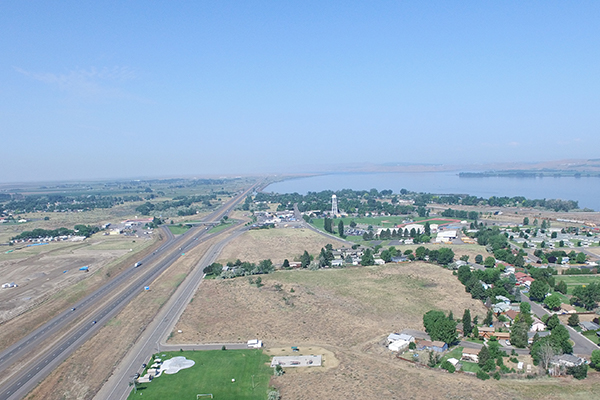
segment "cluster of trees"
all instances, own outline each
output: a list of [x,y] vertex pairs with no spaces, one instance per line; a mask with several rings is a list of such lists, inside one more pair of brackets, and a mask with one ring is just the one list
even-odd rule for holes
[[[513,276],[512,280],[509,278],[500,278],[501,271],[498,269],[493,269],[477,270],[471,271],[469,265],[463,265],[458,268],[457,275],[459,280],[465,287],[465,291],[471,294],[472,298],[484,301],[489,298],[495,299],[495,296],[501,295],[514,300],[519,301],[519,292],[515,290],[515,281]],[[481,282],[494,286],[485,290]]]
[[274,267],[272,261],[269,259],[261,261],[257,264],[245,261],[243,262],[239,259],[234,262],[228,262],[227,265],[229,267],[227,271],[223,271],[223,265],[219,263],[213,263],[204,268],[203,272],[206,274],[223,278],[232,278],[240,276],[245,276],[263,274],[267,274],[274,271]]
[[443,247],[437,250],[432,250],[420,245],[415,251],[414,255],[416,260],[426,260],[437,263],[441,265],[446,266],[454,261],[454,252],[449,248]]
[[578,305],[583,307],[587,310],[591,310],[597,307],[598,303],[600,300],[600,285],[597,283],[592,283],[585,286],[581,286],[575,287],[573,291],[571,301],[570,299],[571,304]]
[[215,193],[208,195],[184,196],[178,196],[170,200],[154,203],[147,202],[137,207],[136,211],[143,215],[149,215],[153,211],[163,212],[170,209],[179,208],[178,215],[192,215],[196,213],[197,209],[196,207],[192,207],[193,204],[201,203],[205,207],[211,207],[212,205],[210,201],[218,199]]
[[476,221],[479,217],[479,213],[474,211],[466,212],[468,211],[462,210],[454,210],[450,208],[449,208],[442,212],[442,216],[450,218],[465,219],[473,220]]
[[426,243],[430,242],[430,231],[422,234],[418,232],[413,227],[410,231],[407,229],[402,230],[401,228],[399,229],[386,229],[381,231],[380,234],[375,234],[371,231],[368,231],[363,234],[363,240],[372,240],[377,239],[386,240],[404,238],[412,238],[414,243]]
[[458,339],[456,328],[457,324],[453,317],[451,312],[447,317],[443,311],[431,310],[423,315],[423,323],[425,330],[434,341],[441,341],[450,345],[457,343]]
[[511,328],[510,339],[512,345],[518,348],[523,348],[527,347],[528,343],[528,333],[533,321],[531,314],[531,308],[530,304],[526,302],[522,302],[520,305],[520,311],[517,315],[513,323]]
[[56,237],[73,235],[89,237],[100,230],[98,227],[91,226],[87,225],[75,225],[73,230],[63,227],[52,230],[37,228],[31,231],[25,231],[14,237],[10,240],[22,240],[42,238],[51,237]]
[[18,199],[13,199],[3,204],[0,204],[0,209],[14,213],[37,212],[61,212],[82,210],[87,211],[95,209],[106,209],[125,202],[142,201],[141,197],[136,195],[132,196],[111,196],[89,195],[74,196],[58,195],[29,195]]

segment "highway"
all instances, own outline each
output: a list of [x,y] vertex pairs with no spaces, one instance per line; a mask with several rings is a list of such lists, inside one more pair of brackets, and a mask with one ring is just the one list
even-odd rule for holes
[[[129,301],[154,280],[186,251],[194,247],[202,241],[203,236],[207,240],[219,234],[206,235],[208,228],[193,228],[176,239],[165,226],[167,241],[152,254],[140,260],[143,264],[137,268],[130,268],[76,304],[74,312],[70,309],[58,315],[39,328],[8,348],[0,354],[0,372],[19,361],[29,354],[35,354],[27,365],[12,375],[6,384],[0,387],[0,400],[10,400],[22,398],[83,343],[99,330],[101,326],[120,311]],[[219,220],[251,191],[257,186],[255,185],[233,199],[205,218],[209,221]],[[55,338],[56,334],[68,327],[72,329],[61,338]],[[153,265],[154,261],[163,257],[165,252],[169,252],[167,256]],[[51,338],[56,341],[51,345],[45,344]],[[95,306],[108,300],[107,304],[103,305],[99,308]]]
[[226,244],[249,229],[245,227],[241,227],[231,235],[212,246],[201,259],[170,299],[143,333],[141,338],[128,353],[114,371],[112,375],[97,394],[94,399],[125,399],[131,391],[130,383],[136,373],[141,373],[143,369],[142,364],[147,363],[152,354],[161,351],[170,351],[182,349],[204,350],[219,349],[224,345],[231,349],[247,348],[246,344],[235,343],[227,344],[181,345],[173,346],[162,344],[167,338],[204,278],[203,268],[214,262]]

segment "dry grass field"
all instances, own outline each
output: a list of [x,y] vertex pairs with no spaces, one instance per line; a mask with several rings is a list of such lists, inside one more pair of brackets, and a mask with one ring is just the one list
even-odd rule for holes
[[544,379],[532,381],[503,380],[485,382],[464,374],[449,374],[420,367],[395,359],[382,343],[387,334],[407,328],[422,329],[422,314],[432,308],[452,310],[455,316],[460,316],[465,308],[470,308],[473,315],[484,316],[485,310],[480,302],[472,300],[451,272],[430,264],[416,262],[398,265],[313,271],[281,271],[262,277],[265,286],[258,288],[245,278],[205,281],[175,327],[170,343],[189,343],[243,341],[258,337],[266,343],[268,354],[272,355],[291,346],[325,349],[337,365],[333,368],[328,367],[303,370],[288,370],[284,376],[272,378],[272,384],[279,388],[284,399],[474,399],[574,399],[589,398],[592,391],[600,389],[600,379],[595,375],[582,382],[576,382],[569,379]]
[[292,261],[294,257],[298,257],[306,250],[312,254],[317,254],[326,244],[331,243],[334,247],[341,247],[343,243],[332,238],[328,238],[318,234],[308,229],[302,229],[283,228],[279,229],[274,229],[252,230],[245,233],[233,241],[225,247],[218,261],[223,263],[239,259],[243,261],[257,262],[266,259],[270,259],[276,264],[281,264],[286,258]]

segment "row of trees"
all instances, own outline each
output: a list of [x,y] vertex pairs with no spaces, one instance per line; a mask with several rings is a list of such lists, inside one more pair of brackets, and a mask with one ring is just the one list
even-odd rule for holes
[[262,260],[257,264],[245,261],[244,263],[238,259],[234,262],[227,263],[228,268],[225,272],[223,269],[223,265],[219,263],[213,263],[204,268],[203,272],[208,275],[224,278],[232,278],[240,276],[245,276],[270,273],[274,271],[274,265],[270,259]]
[[74,235],[89,237],[100,230],[98,227],[87,225],[75,225],[73,230],[62,227],[53,230],[49,230],[37,228],[31,231],[25,231],[14,237],[10,240],[22,240],[42,238],[51,237],[56,237]]
[[81,210],[106,209],[127,202],[142,201],[141,197],[137,195],[127,196],[111,196],[89,195],[74,196],[58,195],[29,195],[19,199],[13,199],[3,204],[0,204],[0,209],[13,213],[36,212],[60,212]]

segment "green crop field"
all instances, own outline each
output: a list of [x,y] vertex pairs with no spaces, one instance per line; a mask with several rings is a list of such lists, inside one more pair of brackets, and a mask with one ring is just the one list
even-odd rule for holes
[[195,365],[172,375],[163,374],[148,383],[138,384],[137,392],[132,391],[127,399],[186,399],[195,400],[197,394],[213,394],[214,399],[264,400],[267,396],[268,384],[272,372],[269,364],[271,358],[260,350],[214,350],[212,351],[197,351],[169,352],[158,354],[163,361],[176,356],[183,356],[191,360],[195,361]]

